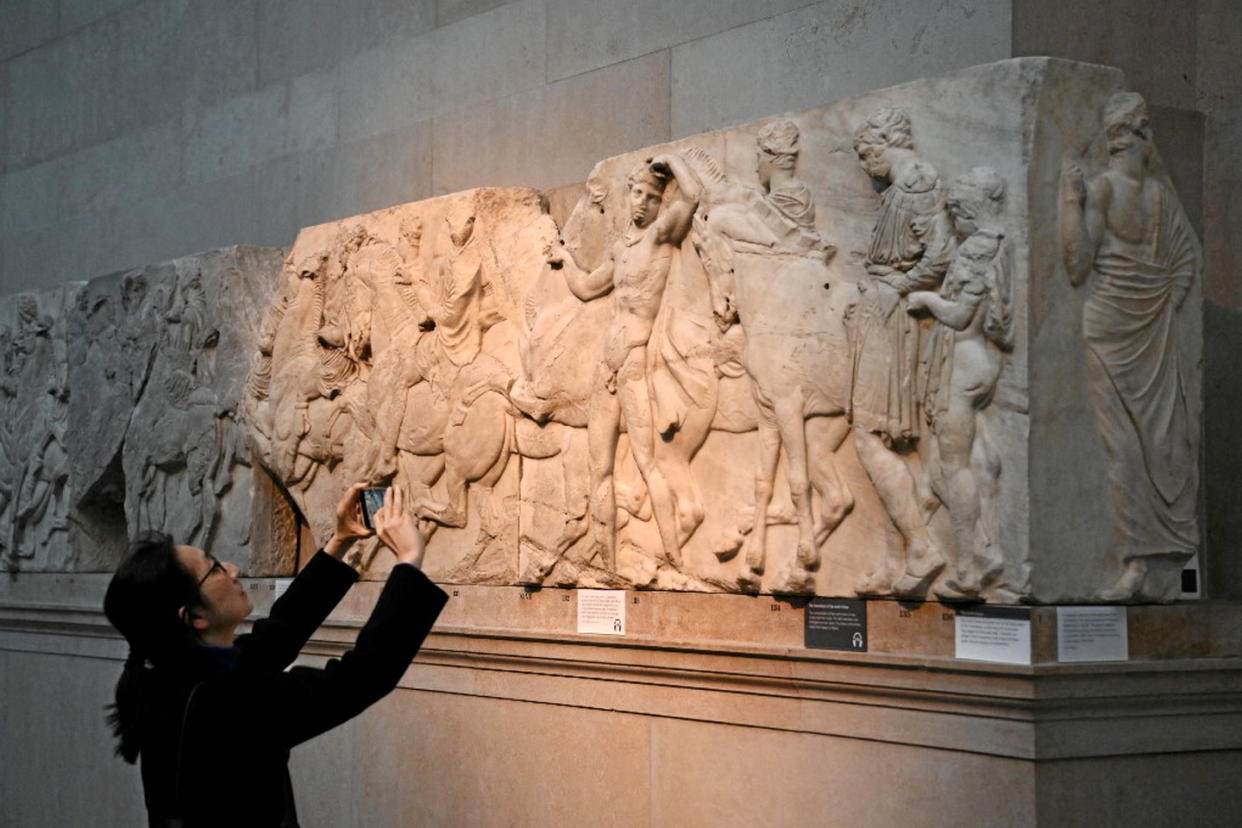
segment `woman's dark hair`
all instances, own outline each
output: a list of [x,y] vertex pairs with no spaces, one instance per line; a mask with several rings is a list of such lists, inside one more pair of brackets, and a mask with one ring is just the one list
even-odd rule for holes
[[130,652],[117,685],[115,704],[109,706],[108,721],[118,742],[116,753],[132,765],[140,752],[142,723],[148,707],[150,677],[146,662],[156,665],[171,664],[183,657],[197,643],[193,630],[182,618],[180,609],[201,604],[197,580],[179,561],[172,538],[162,533],[147,532],[140,535],[130,544],[127,555],[115,572],[105,593],[103,608],[108,621],[128,640]]

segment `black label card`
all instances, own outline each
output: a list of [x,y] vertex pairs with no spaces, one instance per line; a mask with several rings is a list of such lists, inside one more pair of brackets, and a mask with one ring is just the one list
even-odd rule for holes
[[846,599],[814,598],[805,608],[805,647],[810,648],[862,652],[867,652],[867,604],[865,600]]

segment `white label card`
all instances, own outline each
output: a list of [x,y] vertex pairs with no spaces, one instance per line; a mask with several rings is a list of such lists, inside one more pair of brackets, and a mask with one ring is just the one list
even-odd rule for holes
[[998,607],[958,611],[955,621],[955,657],[961,659],[1025,665],[1031,664],[1030,611],[1023,608]]
[[626,590],[603,590],[581,589],[576,591],[577,597],[577,627],[579,633],[625,635],[626,627]]
[[282,578],[271,581],[274,589],[273,601],[283,596],[288,589],[293,579],[291,578]]
[[1127,611],[1125,606],[1065,606],[1057,608],[1057,636],[1058,662],[1109,661],[1128,661],[1128,642]]

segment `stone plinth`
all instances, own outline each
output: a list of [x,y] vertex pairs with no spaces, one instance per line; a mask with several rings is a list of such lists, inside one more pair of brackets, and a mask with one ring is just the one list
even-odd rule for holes
[[[293,754],[300,812],[334,825],[365,814],[368,821],[398,824],[417,815],[423,824],[567,824],[574,814],[634,824],[848,822],[852,824],[1175,824],[1190,812],[1204,825],[1228,825],[1241,802],[1229,777],[1242,767],[1242,661],[1237,652],[1237,605],[1206,604],[1218,643],[1210,657],[1147,631],[1176,629],[1181,606],[1131,609],[1131,662],[1055,664],[1054,625],[1036,621],[1036,665],[1018,666],[954,660],[946,606],[869,602],[870,652],[858,655],[802,648],[802,609],[761,597],[631,592],[626,637],[577,635],[573,613],[580,591],[459,585],[442,621],[393,696],[355,722]],[[4,721],[3,745],[38,744],[41,759],[10,763],[5,805],[14,814],[32,813],[33,773],[47,761],[82,771],[83,785],[42,812],[69,816],[92,799],[141,818],[132,778],[112,780],[85,772],[90,762],[113,768],[102,718],[93,714],[72,737],[54,712],[35,702],[53,668],[69,708],[94,710],[119,670],[124,651],[98,611],[105,575],[33,575],[0,587],[0,646],[6,697],[33,713]],[[307,647],[303,663],[317,664],[349,647],[379,592],[378,583],[357,586]],[[420,775],[447,765],[456,769],[440,786],[389,784],[399,773]],[[247,581],[259,617],[270,605],[273,581]],[[482,785],[488,796],[467,795]],[[113,791],[93,791],[96,780]]]

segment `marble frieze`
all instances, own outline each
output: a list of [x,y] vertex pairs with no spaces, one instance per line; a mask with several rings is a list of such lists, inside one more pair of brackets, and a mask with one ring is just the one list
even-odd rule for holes
[[[1144,104],[1115,69],[1033,57],[991,64],[609,158],[590,171],[571,209],[548,209],[565,197],[519,188],[479,188],[303,229],[288,252],[230,249],[5,302],[6,433],[2,463],[7,559],[20,568],[87,566],[91,538],[160,527],[187,542],[249,550],[234,556],[257,571],[287,568],[294,529],[274,523],[264,510],[285,497],[318,542],[331,533],[331,506],[353,480],[404,487],[429,541],[428,570],[438,581],[1036,603],[1169,601],[1178,598],[1181,568],[1200,550],[1201,309],[1199,245],[1162,163]],[[387,559],[364,544],[360,561],[378,574]]]

